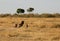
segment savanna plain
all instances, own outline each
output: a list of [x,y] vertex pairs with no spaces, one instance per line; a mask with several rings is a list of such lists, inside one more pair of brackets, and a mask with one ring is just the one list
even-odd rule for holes
[[[31,17],[29,18],[15,17],[0,17],[0,41],[60,41],[60,18],[35,18]],[[24,21],[24,23],[22,27],[15,27],[15,24],[18,24],[22,22],[20,21]],[[28,25],[28,26],[27,27],[27,25]]]

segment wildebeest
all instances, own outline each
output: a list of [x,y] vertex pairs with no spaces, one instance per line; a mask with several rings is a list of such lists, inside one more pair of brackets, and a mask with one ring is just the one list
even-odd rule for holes
[[24,25],[24,21],[21,21],[20,25],[19,23],[19,27],[22,27]]

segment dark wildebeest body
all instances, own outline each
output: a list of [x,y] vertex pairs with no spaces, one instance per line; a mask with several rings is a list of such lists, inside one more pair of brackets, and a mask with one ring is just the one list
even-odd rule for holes
[[24,23],[24,21],[21,21],[21,24],[20,22],[19,27],[22,27]]

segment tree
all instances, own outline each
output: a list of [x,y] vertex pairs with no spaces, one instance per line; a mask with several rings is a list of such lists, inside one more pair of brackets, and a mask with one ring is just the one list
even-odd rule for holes
[[27,9],[27,12],[31,12],[34,11],[34,8],[31,7]]
[[19,14],[20,13],[24,13],[26,11],[24,9],[18,8],[16,12]]

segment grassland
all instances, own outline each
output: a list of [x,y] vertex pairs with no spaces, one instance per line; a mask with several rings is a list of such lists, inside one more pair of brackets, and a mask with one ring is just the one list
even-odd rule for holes
[[[15,17],[0,17],[0,41],[60,41],[60,18],[31,18],[33,17],[29,18]],[[22,27],[18,28],[19,27],[15,28],[15,24],[19,24],[23,19],[24,21],[24,25]],[[26,26],[27,24],[28,26],[29,27]]]

